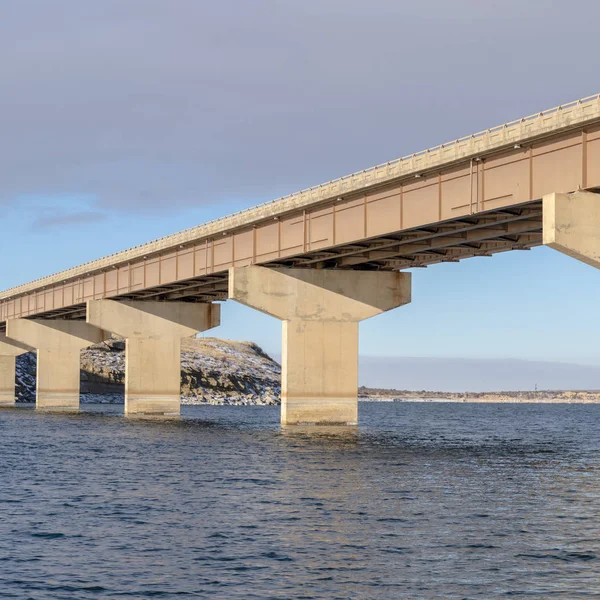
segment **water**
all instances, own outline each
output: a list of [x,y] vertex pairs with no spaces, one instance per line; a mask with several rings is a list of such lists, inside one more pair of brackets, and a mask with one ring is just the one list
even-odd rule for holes
[[361,404],[359,430],[280,430],[277,407],[185,407],[182,421],[143,422],[121,418],[122,407],[95,406],[78,415],[39,414],[26,408],[0,411],[0,598],[35,599],[173,598],[392,599],[573,599],[600,598],[600,405],[385,404]]

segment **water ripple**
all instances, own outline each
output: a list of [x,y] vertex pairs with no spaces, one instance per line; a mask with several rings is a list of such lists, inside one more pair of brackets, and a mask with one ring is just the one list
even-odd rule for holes
[[600,406],[424,404],[361,404],[361,428],[279,428],[276,407],[185,407],[183,419],[163,422],[122,419],[117,406],[86,407],[86,413],[59,415],[19,409],[0,411],[0,598],[44,600],[125,598],[310,599],[491,600],[504,598],[573,600],[600,597],[600,437]]

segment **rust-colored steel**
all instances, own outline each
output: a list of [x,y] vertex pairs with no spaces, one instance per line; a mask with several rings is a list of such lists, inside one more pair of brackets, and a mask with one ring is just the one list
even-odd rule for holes
[[7,319],[20,317],[79,318],[84,314],[86,300],[107,298],[206,301],[225,299],[227,291],[227,271],[230,267],[254,264],[288,267],[398,270],[515,249],[528,249],[542,243],[541,197],[548,193],[600,188],[600,97],[596,96],[383,165],[201,226],[0,293],[0,328]]

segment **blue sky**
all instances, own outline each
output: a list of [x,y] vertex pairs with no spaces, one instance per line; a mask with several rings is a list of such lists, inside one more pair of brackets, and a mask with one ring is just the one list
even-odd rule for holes
[[[106,0],[102,3],[26,0],[0,7],[0,77],[4,84],[0,102],[0,189],[2,266],[0,284],[3,289],[327,180],[600,91],[596,25],[600,16],[600,4],[584,0],[548,7],[546,2],[433,1],[411,6],[391,0],[308,0],[302,3],[226,0],[216,4],[191,0]],[[362,324],[360,351],[365,356],[518,359],[600,364],[600,272],[548,249],[542,248],[435,266],[414,272],[412,304]],[[255,341],[276,355],[280,350],[280,323],[249,309],[227,301],[217,336]]]

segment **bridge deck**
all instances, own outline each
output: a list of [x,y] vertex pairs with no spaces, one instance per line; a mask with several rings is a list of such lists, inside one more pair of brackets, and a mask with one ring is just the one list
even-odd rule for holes
[[546,193],[600,188],[600,95],[553,109],[324,184],[203,225],[139,246],[0,293],[0,329],[8,318],[35,316],[42,318],[81,318],[87,299],[122,298],[207,301],[226,298],[228,268],[255,264],[316,268],[375,269],[398,270],[515,249],[527,249],[542,243],[541,198]]

